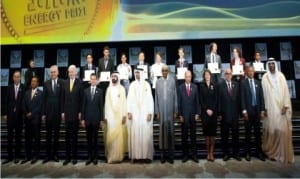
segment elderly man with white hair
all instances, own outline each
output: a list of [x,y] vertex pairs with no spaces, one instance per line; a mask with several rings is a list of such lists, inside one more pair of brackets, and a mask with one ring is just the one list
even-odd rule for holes
[[77,71],[76,70],[76,66],[74,65],[70,65],[68,69],[68,78],[65,82],[62,88],[62,99],[61,114],[62,120],[66,121],[65,122],[66,130],[65,138],[66,142],[66,159],[63,164],[63,165],[67,165],[71,160],[74,166],[77,162],[77,145],[78,133],[79,121],[81,117],[81,107],[83,92],[82,84],[80,79],[76,78]]

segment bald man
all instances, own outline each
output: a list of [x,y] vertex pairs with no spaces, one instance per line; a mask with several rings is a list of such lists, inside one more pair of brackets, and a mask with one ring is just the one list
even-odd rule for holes
[[232,134],[233,156],[236,160],[241,161],[241,159],[239,155],[239,144],[238,123],[240,111],[240,94],[239,83],[235,81],[232,80],[232,70],[229,68],[225,70],[225,80],[220,84],[219,91],[219,103],[218,107],[219,115],[219,119],[221,119],[221,133],[224,157],[223,160],[225,161],[229,160],[229,151],[228,140],[230,131],[230,129]]
[[47,163],[48,161],[53,160],[56,162],[60,161],[59,160],[57,155],[58,145],[59,133],[61,121],[61,100],[62,92],[63,80],[58,78],[59,73],[58,66],[54,65],[50,67],[50,77],[52,78],[45,82],[44,87],[44,101],[42,114],[42,118],[45,123],[46,121],[46,132],[47,130],[46,139],[46,157],[43,162],[43,163]]

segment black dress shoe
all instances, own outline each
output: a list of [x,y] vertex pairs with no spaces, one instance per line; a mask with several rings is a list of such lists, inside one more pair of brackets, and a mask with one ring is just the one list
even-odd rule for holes
[[48,158],[44,159],[42,163],[44,164],[50,161],[51,160],[47,157]]
[[13,161],[13,159],[7,159],[3,161],[2,164],[6,164]]
[[31,160],[31,158],[25,158],[22,162],[21,160],[21,164],[24,164]]
[[15,164],[19,163],[19,159],[17,157],[14,161]]
[[31,164],[35,164],[38,160],[38,159],[39,158],[35,157],[31,160]]
[[199,161],[197,157],[198,156],[193,156],[192,159],[195,163],[199,163]]
[[167,161],[169,162],[167,163],[174,164],[174,160],[172,159],[168,159]]
[[71,160],[67,159],[63,162],[63,165],[68,165],[66,164],[70,163],[70,161]]
[[88,159],[90,160],[87,160],[85,164],[88,165],[92,163],[92,159]]
[[97,165],[98,164],[98,160],[96,159],[94,159],[93,162],[94,165]]
[[58,162],[59,162],[59,160],[57,156],[54,156],[53,159],[53,161]]
[[228,161],[229,160],[229,156],[226,154],[225,156],[224,154],[223,161]]
[[247,153],[245,157],[246,161],[251,161],[251,157],[249,153]]
[[163,164],[166,162],[165,158],[161,158],[160,162]]
[[75,165],[77,164],[77,160],[75,158],[73,161],[72,159],[72,164]]
[[234,157],[237,161],[241,161],[241,159],[239,155],[237,154],[235,154]]
[[184,163],[188,161],[188,157],[186,156],[184,156],[182,160],[182,163]]
[[261,152],[260,154],[259,152],[258,157],[261,161],[265,161],[265,157]]

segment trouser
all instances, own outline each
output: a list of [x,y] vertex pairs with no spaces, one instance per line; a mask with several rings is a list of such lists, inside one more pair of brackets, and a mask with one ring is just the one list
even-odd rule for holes
[[261,148],[261,133],[260,126],[261,126],[259,114],[258,109],[257,111],[255,107],[253,107],[252,112],[248,112],[248,121],[245,121],[245,142],[245,149],[246,153],[250,153],[251,151],[251,141],[252,129],[254,130],[255,142],[256,152],[259,153],[262,151]]
[[98,139],[99,123],[95,124],[86,123],[86,133],[88,148],[88,155],[89,159],[97,159],[98,153]]
[[[25,141],[26,139],[25,145],[26,157],[28,158],[35,157],[39,157],[40,149],[40,131],[41,125],[40,121],[25,118]],[[32,149],[34,152],[34,154],[32,154]]]
[[71,158],[76,159],[77,157],[77,147],[78,135],[79,123],[78,119],[73,119],[75,120],[66,120],[66,134],[65,138],[66,146],[66,158],[70,160]]
[[225,121],[224,120],[221,124],[221,128],[222,144],[223,152],[226,156],[228,154],[229,150],[228,140],[230,131],[231,131],[232,137],[232,139],[233,153],[237,155],[238,153],[239,155],[239,141],[238,124],[238,119],[234,120],[229,123]]
[[189,125],[184,123],[183,125],[182,123],[182,145],[183,155],[186,156],[188,155],[188,149],[189,151],[188,142],[188,134],[190,133],[191,146],[192,152],[193,155],[197,155],[196,142],[196,124],[189,124]]
[[48,158],[55,156],[57,156],[59,136],[60,126],[60,117],[58,116],[54,116],[56,117],[52,117],[49,119],[47,119],[46,124],[46,131],[47,129],[46,138],[46,144],[47,150],[46,148],[47,156]]
[[[8,158],[10,159],[14,158],[12,157],[18,158],[20,157],[21,145],[21,139],[23,123],[22,118],[17,116],[16,114],[11,115],[13,116],[9,116],[9,117],[7,120],[7,128],[8,134],[7,136],[8,144],[7,148],[8,152]],[[14,139],[15,141],[15,146],[14,143]],[[14,151],[14,156],[13,153],[13,149]]]

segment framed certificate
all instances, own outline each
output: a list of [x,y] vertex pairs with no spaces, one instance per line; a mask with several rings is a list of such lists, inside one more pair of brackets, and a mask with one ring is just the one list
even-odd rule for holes
[[243,69],[243,65],[233,65],[232,67],[233,75],[243,75],[244,73]]
[[265,71],[264,66],[264,64],[262,63],[253,63],[254,70],[257,72],[261,72]]
[[185,79],[185,72],[187,71],[187,67],[181,67],[177,68],[177,79],[181,80],[179,79]]
[[148,79],[148,66],[146,65],[138,65],[137,68],[139,68],[143,69],[144,79]]
[[83,81],[90,81],[90,75],[93,73],[95,73],[95,70],[85,70],[84,73],[84,77]]
[[208,69],[210,70],[212,74],[220,73],[220,71],[218,63],[208,63]]
[[106,72],[102,72],[101,71],[100,76],[99,80],[100,78],[100,82],[109,82],[110,80],[110,72],[108,71],[104,71]]

